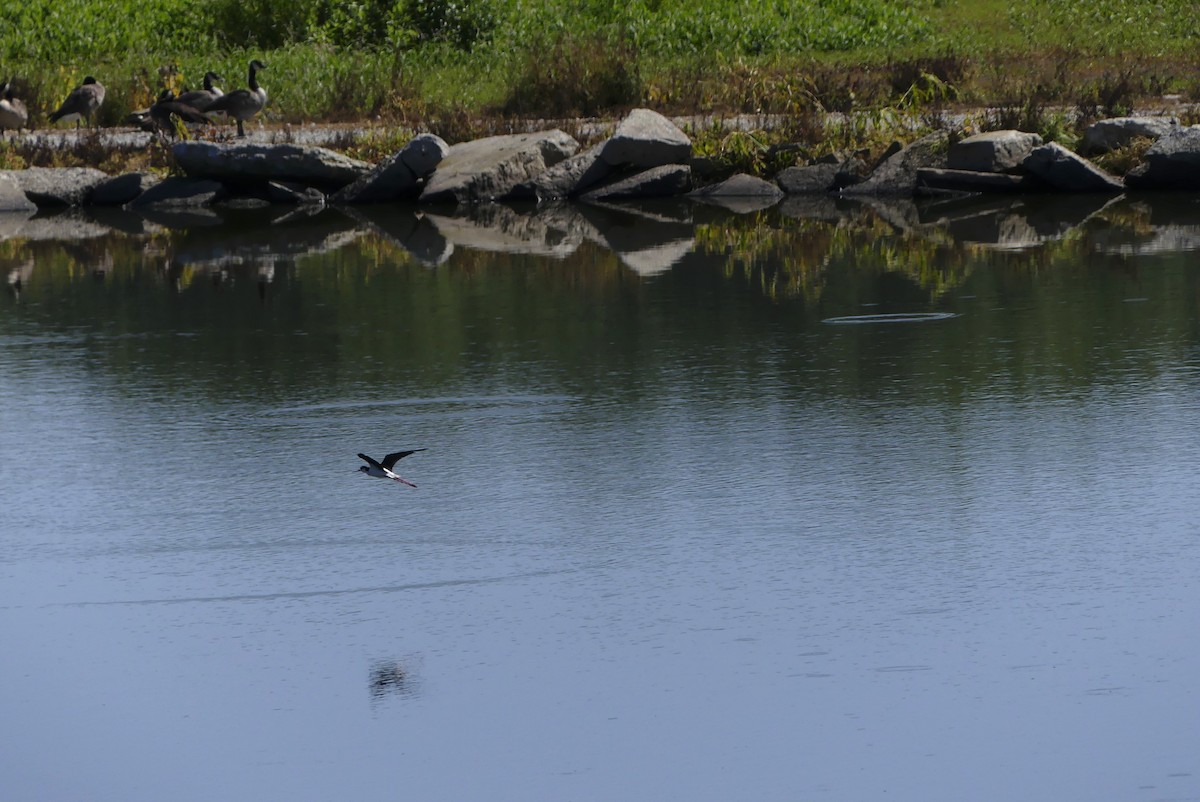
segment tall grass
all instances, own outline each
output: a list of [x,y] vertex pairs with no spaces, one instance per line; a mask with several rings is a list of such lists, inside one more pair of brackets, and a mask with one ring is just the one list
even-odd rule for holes
[[1194,44],[1200,32],[1193,0],[886,0],[630,0],[621,4],[606,0],[23,0],[0,3],[0,78],[11,77],[39,123],[84,76],[92,73],[109,88],[100,122],[115,125],[132,109],[147,106],[162,87],[194,87],[209,68],[226,76],[226,89],[244,85],[247,61],[257,56],[269,65],[261,77],[271,96],[267,117],[279,122],[381,119],[415,125],[438,118],[466,131],[462,119],[473,115],[528,116],[602,115],[643,103],[671,112],[810,114],[814,110],[851,112],[897,102],[925,74],[954,87],[960,103],[1015,106],[1035,96],[1035,105],[1062,104],[1104,112],[1130,108],[1139,97],[1165,92],[1200,93]]

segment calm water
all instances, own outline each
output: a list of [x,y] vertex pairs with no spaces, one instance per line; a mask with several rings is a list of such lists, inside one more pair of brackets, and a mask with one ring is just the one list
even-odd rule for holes
[[[1200,800],[1200,263],[1200,208],[1195,199],[880,205],[799,204],[739,215],[711,207],[478,211],[472,218],[376,210],[290,214],[280,209],[0,221],[0,263],[8,277],[0,319],[0,800],[997,800]],[[355,454],[428,447],[397,466],[418,490],[361,476]],[[946,312],[918,323],[827,323],[829,317]]]

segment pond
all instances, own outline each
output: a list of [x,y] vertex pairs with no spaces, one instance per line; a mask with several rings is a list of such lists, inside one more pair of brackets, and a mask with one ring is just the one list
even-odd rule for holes
[[[1192,196],[889,202],[818,199],[762,209],[683,204],[477,208],[466,213],[254,207],[138,215],[116,211],[0,219],[0,488],[0,768],[5,798],[61,800],[875,800],[1200,800],[1200,639],[1200,262],[1200,206]],[[422,448],[394,466],[416,489],[362,475],[358,456]]]

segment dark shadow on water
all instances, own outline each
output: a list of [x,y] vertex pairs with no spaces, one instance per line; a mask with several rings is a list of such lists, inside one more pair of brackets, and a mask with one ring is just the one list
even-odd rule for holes
[[419,680],[417,675],[416,666],[419,662],[415,657],[402,660],[390,659],[382,659],[374,661],[369,668],[368,681],[369,694],[373,702],[381,702],[391,699],[408,699],[416,697],[419,693]]

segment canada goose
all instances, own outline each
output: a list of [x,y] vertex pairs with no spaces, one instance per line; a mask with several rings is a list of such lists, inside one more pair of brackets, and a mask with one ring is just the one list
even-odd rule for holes
[[213,82],[224,82],[223,78],[213,71],[209,71],[204,75],[203,89],[194,90],[185,92],[178,97],[177,101],[202,112],[207,110],[212,102],[223,95],[222,90],[214,86]]
[[176,99],[174,93],[169,89],[164,89],[154,104],[149,108],[147,115],[154,129],[171,136],[175,135],[175,124],[171,117],[178,117],[186,123],[209,123],[208,118],[197,109]]
[[256,75],[257,71],[266,67],[263,63],[256,59],[249,63],[249,89],[239,89],[216,98],[206,109],[208,115],[222,113],[237,120],[238,137],[245,137],[243,122],[252,118],[263,109],[267,101],[267,92],[258,84]]
[[5,82],[0,88],[0,134],[9,129],[20,129],[27,127],[28,113],[24,102],[13,97],[13,93],[9,82]]
[[93,116],[103,103],[105,96],[105,88],[93,76],[86,76],[81,85],[72,91],[58,109],[49,116],[49,121],[53,123],[61,119],[68,122],[75,121],[78,128],[80,120],[85,120],[91,125]]

